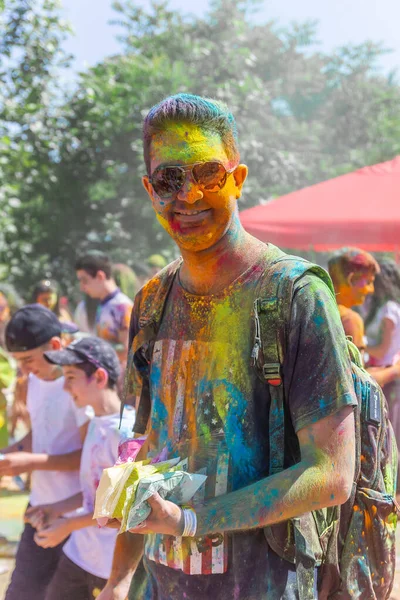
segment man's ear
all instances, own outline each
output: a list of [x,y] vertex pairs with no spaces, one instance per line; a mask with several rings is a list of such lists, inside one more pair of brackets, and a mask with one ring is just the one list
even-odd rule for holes
[[54,337],[49,340],[49,344],[51,348],[51,350],[61,350],[63,346],[63,345],[62,341],[60,337]]
[[237,198],[241,197],[242,188],[247,178],[248,172],[248,168],[247,166],[243,164],[239,164],[233,174],[236,186],[238,193]]
[[349,273],[346,279],[346,281],[350,287],[353,287],[354,283],[354,280],[355,274],[356,273],[353,272]]
[[98,270],[95,277],[96,278],[101,281],[105,281],[107,278],[105,273],[103,272],[105,271]]
[[103,368],[99,367],[95,372],[94,375],[96,382],[97,386],[102,389],[105,389],[107,386],[109,377],[107,371]]
[[149,179],[150,178],[146,175],[142,177],[142,183],[144,188],[150,197],[152,199],[154,194],[152,185],[149,180]]

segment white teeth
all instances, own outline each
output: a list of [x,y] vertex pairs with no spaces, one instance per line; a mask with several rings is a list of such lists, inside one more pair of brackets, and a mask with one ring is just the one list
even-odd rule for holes
[[201,213],[205,211],[203,210],[199,210],[201,211],[175,211],[179,214],[188,215],[196,215]]

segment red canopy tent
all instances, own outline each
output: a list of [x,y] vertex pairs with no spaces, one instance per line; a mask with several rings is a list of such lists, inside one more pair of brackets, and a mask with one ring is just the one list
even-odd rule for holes
[[400,156],[390,161],[361,169],[289,194],[268,203],[243,211],[240,216],[244,228],[250,233],[261,240],[270,242],[286,248],[327,251],[346,246],[356,246],[369,251],[400,251]]

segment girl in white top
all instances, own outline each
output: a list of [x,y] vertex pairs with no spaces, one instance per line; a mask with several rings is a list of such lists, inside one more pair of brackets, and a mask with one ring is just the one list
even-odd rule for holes
[[400,349],[400,270],[394,261],[386,260],[379,263],[381,271],[377,275],[375,281],[375,291],[370,302],[370,310],[365,322],[368,341],[367,352],[370,358],[370,366],[387,366],[392,365],[394,360]]
[[[369,356],[369,366],[386,367],[394,364],[398,365],[400,346],[400,270],[394,261],[386,260],[379,263],[380,271],[375,278],[375,291],[370,302],[370,310],[365,322],[368,341],[366,351]],[[389,408],[389,415],[393,428],[398,446],[400,446],[400,379],[398,378],[383,387]],[[398,478],[398,494],[400,491],[400,478]]]
[[[87,337],[75,342],[62,351],[45,353],[47,360],[62,366],[65,378],[65,388],[72,396],[77,406],[82,406],[88,403],[93,407],[94,413],[83,447],[80,471],[82,491],[55,505],[37,507],[28,511],[29,520],[37,530],[35,540],[38,545],[44,548],[55,546],[70,536],[63,549],[64,554],[47,591],[45,600],[67,600],[73,597],[82,600],[90,600],[100,593],[110,575],[115,542],[117,534],[116,529],[100,528],[92,518],[96,491],[103,469],[114,465],[118,457],[118,448],[121,437],[128,435],[128,423],[123,418],[121,431],[119,425],[120,401],[115,389],[120,367],[118,358],[113,348],[106,341],[92,337]],[[73,510],[77,511],[66,516],[59,516]]]

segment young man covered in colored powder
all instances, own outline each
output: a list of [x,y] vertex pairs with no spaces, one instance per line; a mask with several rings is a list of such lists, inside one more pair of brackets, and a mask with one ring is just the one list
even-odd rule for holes
[[[31,431],[20,441],[2,450],[0,465],[0,475],[16,475],[26,472],[32,472],[29,506],[51,505],[80,492],[79,468],[83,441],[92,409],[76,407],[71,396],[64,389],[64,378],[60,368],[47,362],[43,356],[46,351],[59,351],[62,345],[60,337],[62,333],[74,333],[78,330],[73,326],[59,321],[53,312],[38,304],[25,306],[14,314],[6,327],[5,338],[7,348],[28,378],[27,391],[27,407],[31,422]],[[41,548],[34,542],[35,530],[27,520],[18,547],[15,567],[5,600],[42,600],[62,554],[62,542],[51,548]]]
[[75,268],[81,291],[93,298],[97,298],[100,302],[96,315],[95,326],[96,334],[113,345],[119,357],[122,364],[126,364],[128,345],[129,325],[133,303],[118,287],[112,275],[112,264],[110,260],[104,253],[97,251],[92,251],[81,257],[76,261]]
[[[47,351],[44,355],[49,363],[62,367],[65,380],[64,389],[71,394],[77,407],[82,407],[88,404],[95,410],[83,446],[80,473],[82,491],[55,504],[34,507],[27,511],[27,518],[37,530],[35,541],[41,548],[52,548],[67,540],[63,548],[63,554],[43,600],[94,600],[105,585],[110,574],[117,530],[99,527],[93,517],[95,494],[104,468],[113,467],[118,457],[118,447],[122,436],[131,436],[132,424],[124,418],[120,430],[120,401],[116,391],[116,386],[120,372],[119,360],[113,348],[106,341],[93,337],[88,337],[71,344],[62,351]],[[71,513],[81,507],[81,511]]]
[[[127,580],[142,556],[147,576],[146,593],[140,589],[141,569],[133,577],[129,598],[162,600],[289,599],[298,598],[295,567],[278,556],[267,543],[263,528],[317,508],[344,503],[349,497],[355,469],[355,440],[353,407],[356,403],[345,337],[333,296],[317,276],[306,275],[295,284],[283,371],[283,378],[290,417],[287,434],[302,456],[298,463],[278,474],[269,474],[269,407],[271,400],[268,387],[257,375],[251,363],[254,334],[252,309],[261,278],[269,265],[271,248],[245,232],[239,220],[238,205],[248,168],[240,162],[235,121],[225,105],[209,99],[183,94],[168,98],[150,110],[144,125],[144,151],[147,174],[142,180],[158,219],[179,247],[183,259],[170,289],[153,346],[150,376],[151,411],[147,426],[147,455],[187,458],[189,472],[199,471],[208,475],[202,494],[193,500],[194,512],[154,495],[149,501],[153,511],[138,529],[118,537],[113,572],[100,600],[125,598]],[[149,282],[136,297],[131,325],[132,357],[149,337],[159,308],[154,298],[162,273]],[[132,388],[140,398],[142,388],[141,363],[137,358],[130,371]]]
[[[352,340],[363,356],[366,346],[364,322],[362,317],[351,308],[363,305],[367,296],[374,292],[374,281],[381,268],[373,256],[367,252],[358,248],[343,248],[335,253],[328,262],[329,273],[332,279],[337,297],[338,308],[346,336],[351,336]],[[372,367],[368,369],[371,375],[382,387],[400,377],[400,360],[393,365],[386,367]]]

